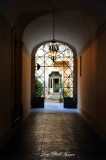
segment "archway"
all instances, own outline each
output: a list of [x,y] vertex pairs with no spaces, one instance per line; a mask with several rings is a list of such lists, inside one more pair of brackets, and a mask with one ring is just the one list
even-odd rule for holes
[[[36,99],[35,102],[36,104],[32,103],[32,107],[36,107],[36,108],[40,107],[44,107],[44,100],[46,100],[51,97],[52,97],[51,100],[55,100],[59,102],[63,102],[65,108],[73,108],[75,107],[74,98],[74,88],[76,88],[76,84],[75,82],[76,80],[74,76],[74,69],[75,71],[76,67],[74,67],[75,63],[74,54],[71,48],[66,45],[66,44],[59,42],[58,41],[59,49],[59,50],[56,56],[57,57],[55,61],[53,62],[51,58],[51,55],[49,49],[50,42],[46,43],[45,43],[38,48],[35,53],[35,65],[34,82],[35,84],[33,85],[34,89],[33,88],[34,94],[34,99]],[[43,102],[39,104],[38,105],[37,102],[41,102],[41,99],[43,99]],[[67,99],[69,104],[65,103]],[[54,97],[55,95],[55,99]]]

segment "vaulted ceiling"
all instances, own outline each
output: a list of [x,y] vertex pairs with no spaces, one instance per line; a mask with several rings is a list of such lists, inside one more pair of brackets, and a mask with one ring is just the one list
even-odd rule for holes
[[53,36],[53,25],[52,20],[53,16],[52,12],[54,9],[55,13],[55,38],[56,40],[64,42],[75,48],[76,52],[79,54],[89,40],[91,39],[98,29],[100,27],[105,23],[106,19],[106,1],[104,0],[50,0],[0,0],[0,12],[6,19],[11,27],[16,29],[16,32],[18,32],[17,39],[21,38],[24,44],[24,45],[31,55],[33,49],[38,45],[44,42],[52,40]]

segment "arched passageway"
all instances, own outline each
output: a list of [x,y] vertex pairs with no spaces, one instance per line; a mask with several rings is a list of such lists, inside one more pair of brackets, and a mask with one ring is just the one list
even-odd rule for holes
[[[106,91],[106,53],[105,55],[106,47],[105,43],[106,41],[106,2],[103,0],[95,0],[97,1],[88,0],[77,2],[77,0],[71,1],[69,0],[61,1],[39,1],[39,2],[31,0],[29,1],[11,0],[11,2],[7,1],[0,1],[0,69],[0,107],[0,143],[6,141],[18,126],[29,115],[31,108],[31,102],[33,97],[33,93],[34,85],[33,81],[34,66],[35,62],[33,54],[39,46],[47,42],[50,42],[53,37],[52,12],[55,11],[55,37],[56,41],[63,42],[70,46],[70,47],[76,55],[76,60],[74,63],[76,67],[75,72],[76,70],[75,76],[76,74],[77,80],[75,86],[79,86],[76,89],[76,95],[74,95],[74,99],[81,114],[89,123],[102,137],[106,138],[106,108],[105,110],[106,103],[105,99]],[[53,83],[57,83],[55,79]]]
[[[77,94],[76,89],[77,88],[76,83],[77,79],[76,74],[76,66],[75,60],[76,62],[76,57],[71,49],[66,45],[62,43],[58,42],[57,41],[59,49],[57,54],[56,55],[56,59],[54,60],[52,60],[51,54],[49,50],[49,48],[51,44],[51,42],[49,43],[45,43],[39,47],[35,53],[34,58],[35,56],[35,67],[33,66],[35,69],[33,73],[32,80],[35,84],[32,86],[35,86],[32,91],[34,91],[33,94],[32,107],[38,108],[39,107],[44,107],[44,99],[46,103],[48,99],[57,103],[61,102],[63,103],[65,108],[76,108],[76,98],[75,100]],[[43,103],[39,103],[42,101],[43,101]],[[70,103],[70,105],[67,104]],[[38,100],[39,98],[39,102]]]
[[[96,130],[99,130],[101,125],[102,126],[103,136],[104,136],[104,115],[103,109],[102,107],[102,112],[100,117],[98,110],[100,102],[104,104],[105,104],[104,97],[104,93],[102,97],[99,91],[100,88],[95,86],[101,86],[101,78],[98,82],[98,78],[101,77],[100,75],[102,74],[102,79],[104,82],[105,77],[103,77],[104,73],[103,69],[101,73],[98,69],[99,65],[101,69],[101,67],[106,63],[99,63],[100,57],[100,51],[101,45],[104,44],[105,34],[105,23],[100,27],[97,29],[94,24],[95,23],[89,23],[93,25],[88,25],[84,20],[80,19],[79,20],[75,18],[73,24],[73,28],[71,28],[72,24],[67,22],[70,20],[68,16],[65,22],[62,21],[66,19],[61,19],[60,13],[62,15],[63,12],[57,12],[56,15],[57,16],[56,21],[56,39],[65,42],[72,45],[70,45],[76,55],[76,75],[78,82],[76,81],[78,85],[78,92],[76,89],[76,103],[81,112],[84,117],[86,117],[90,124],[94,126]],[[25,67],[26,68],[28,67],[28,63],[32,70],[30,74],[30,71],[22,70],[25,74],[25,76],[23,80],[23,85],[26,80],[28,84],[29,85],[24,86],[23,91],[23,97],[26,99],[23,99],[23,108],[28,111],[28,107],[26,108],[26,101],[28,106],[30,106],[30,100],[29,95],[31,95],[31,100],[33,99],[33,95],[34,83],[30,78],[28,80],[28,78],[31,73],[31,78],[34,74],[34,63],[35,59],[32,53],[35,53],[36,49],[43,43],[52,39],[52,14],[51,12],[41,16],[37,19],[33,20],[24,30],[22,40],[24,44],[23,51],[25,58],[24,56],[26,62]],[[102,54],[104,55],[105,50],[102,46]],[[98,122],[99,123],[99,127],[94,124]],[[25,98],[24,96],[27,92],[27,96]],[[43,27],[39,27],[41,22],[42,26]],[[99,102],[98,96],[101,97]],[[78,104],[77,102],[77,94],[78,96]],[[61,27],[59,27],[63,25],[64,29]],[[29,91],[31,91],[32,89],[32,93],[28,92]],[[64,25],[68,23],[68,25],[69,26]],[[94,97],[93,97],[91,93],[93,93]],[[26,58],[26,54],[27,56],[27,61]],[[27,87],[27,91],[26,93],[26,89]],[[77,65],[78,62],[78,67]],[[102,88],[104,87],[103,85]],[[91,106],[93,107],[88,107]]]

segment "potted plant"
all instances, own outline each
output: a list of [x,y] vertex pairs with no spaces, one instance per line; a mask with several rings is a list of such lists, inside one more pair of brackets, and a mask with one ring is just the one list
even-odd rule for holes
[[75,108],[73,97],[71,97],[70,92],[64,90],[64,108]]
[[34,98],[32,104],[32,108],[44,108],[44,97],[42,96],[43,92],[43,84],[39,81],[37,77],[35,77],[35,85],[34,94]]

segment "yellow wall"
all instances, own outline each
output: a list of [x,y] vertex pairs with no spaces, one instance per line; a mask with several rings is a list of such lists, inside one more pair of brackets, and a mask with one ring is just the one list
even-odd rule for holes
[[22,99],[23,109],[23,113],[24,119],[26,118],[30,111],[31,103],[31,57],[28,53],[26,49],[23,47],[22,52]]
[[88,121],[102,136],[106,138],[106,43],[106,31],[104,31],[91,45],[82,55],[82,75],[80,78],[80,56],[78,59],[78,106],[81,110],[83,115]]

